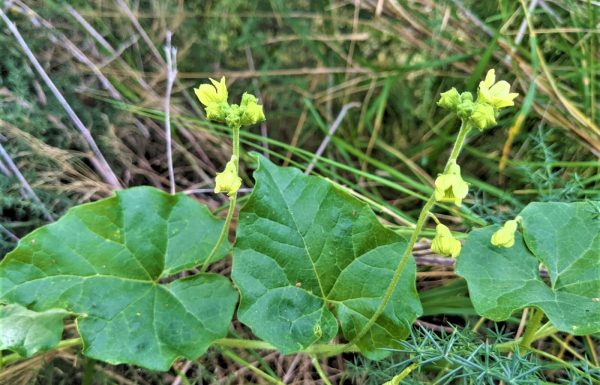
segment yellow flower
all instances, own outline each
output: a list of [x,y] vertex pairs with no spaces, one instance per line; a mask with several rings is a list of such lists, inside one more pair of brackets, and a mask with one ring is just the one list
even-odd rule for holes
[[487,73],[484,81],[480,81],[478,92],[478,101],[492,105],[494,108],[498,109],[506,107],[513,106],[514,104],[513,100],[518,96],[518,93],[510,93],[510,84],[505,81],[496,82],[495,71],[494,69],[490,69]]
[[461,249],[461,242],[453,237],[448,227],[442,224],[438,224],[436,227],[436,234],[432,241],[431,246],[432,251],[440,255],[446,256],[450,256],[455,259],[460,253]]
[[447,172],[438,176],[435,181],[435,191],[434,193],[436,201],[443,202],[452,202],[459,207],[466,196],[468,192],[468,184],[461,178],[460,167],[454,161],[449,167]]
[[219,82],[211,78],[210,80],[212,84],[203,84],[198,87],[194,91],[196,95],[202,104],[206,107],[210,106],[212,104],[219,104],[225,102],[226,104],[228,97],[228,93],[225,80],[223,76]]
[[228,194],[229,197],[232,197],[239,189],[241,187],[242,181],[238,174],[237,165],[236,167],[237,160],[237,156],[232,156],[231,160],[227,163],[225,168],[223,172],[217,174],[215,180],[215,187],[214,192],[217,193],[223,192]]
[[506,221],[504,225],[492,235],[491,242],[494,246],[509,248],[513,246],[515,241],[515,233],[517,229],[518,225],[518,219]]

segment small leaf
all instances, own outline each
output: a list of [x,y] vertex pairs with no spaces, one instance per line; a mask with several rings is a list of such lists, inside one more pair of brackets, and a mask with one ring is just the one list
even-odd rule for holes
[[[471,232],[458,259],[456,272],[467,280],[472,301],[478,313],[495,321],[505,320],[516,310],[531,306],[542,309],[553,324],[559,330],[578,335],[600,332],[600,220],[596,219],[589,203],[531,203],[519,214],[523,219],[523,236],[519,233],[515,234],[515,245],[509,248],[493,246],[490,241],[492,235],[500,226],[490,226]],[[540,277],[539,267],[541,262],[547,271],[550,279],[547,283]]]
[[[113,197],[73,208],[57,222],[40,228],[23,238],[16,249],[7,255],[0,264],[0,298],[7,302],[17,303],[36,311],[43,311],[55,308],[63,309],[77,315],[78,328],[84,343],[84,354],[111,363],[129,363],[156,370],[167,370],[177,357],[196,358],[206,350],[211,342],[226,335],[237,300],[237,294],[226,277],[213,274],[201,274],[163,284],[161,280],[198,264],[206,258],[217,241],[224,222],[213,217],[205,206],[182,194],[172,196],[153,188],[141,187],[119,191]],[[218,252],[219,258],[227,253],[228,244]]]
[[52,349],[60,342],[62,333],[64,327],[63,320],[69,313],[61,309],[51,309],[41,312],[32,311],[19,305],[10,304],[0,306],[0,350],[8,349],[12,350],[25,357],[29,357],[38,352]]
[[[317,342],[327,342],[337,335],[339,322],[346,340],[350,340],[361,330],[378,306],[407,245],[405,239],[382,226],[367,205],[321,178],[303,175],[298,169],[277,167],[263,157],[259,157],[259,165],[254,174],[256,182],[252,195],[240,213],[237,238],[235,246],[232,278],[242,294],[237,317],[252,329],[257,336],[273,344],[285,354],[304,349]],[[398,346],[398,340],[405,338],[412,323],[422,310],[415,287],[415,263],[411,257],[404,271],[389,303],[373,327],[358,343],[359,349],[375,358],[387,354],[382,348]]]

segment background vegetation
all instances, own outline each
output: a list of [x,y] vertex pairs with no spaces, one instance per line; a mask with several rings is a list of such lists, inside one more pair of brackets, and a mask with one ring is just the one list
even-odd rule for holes
[[[465,209],[448,212],[445,220],[459,236],[473,227],[506,220],[531,201],[571,201],[600,198],[599,39],[599,3],[581,0],[482,1],[458,0],[277,0],[29,1],[3,1],[0,5],[17,27],[27,45],[94,138],[122,186],[151,185],[168,190],[164,127],[164,102],[167,72],[163,48],[168,30],[173,32],[178,71],[171,102],[175,173],[178,191],[186,191],[219,212],[227,200],[212,194],[213,178],[229,158],[229,135],[225,127],[208,123],[191,89],[209,77],[227,76],[232,96],[249,89],[262,97],[268,121],[241,134],[244,150],[263,152],[281,164],[308,167],[370,203],[385,225],[407,234],[453,141],[458,122],[435,105],[439,93],[451,87],[473,90],[489,67],[521,94],[514,110],[502,116],[498,127],[471,139],[460,165],[472,188]],[[385,361],[373,362],[348,354],[320,362],[331,383],[381,384],[408,367],[412,369],[402,384],[476,384],[599,383],[600,336],[574,337],[557,333],[535,342],[535,352],[522,358],[495,348],[522,333],[522,314],[500,325],[475,316],[464,282],[453,274],[453,261],[433,255],[429,248],[430,229],[425,231],[415,256],[419,265],[418,282],[425,312],[404,348]],[[0,256],[13,249],[19,237],[63,214],[70,206],[111,195],[113,188],[98,170],[98,159],[29,59],[4,21],[0,29]],[[72,348],[33,358],[1,370],[0,384],[79,384],[233,384],[266,383],[264,377],[248,369],[247,362],[286,384],[321,383],[307,355],[286,356],[260,351],[212,351],[197,362],[177,362],[169,373],[152,373],[125,366],[110,366],[86,359]],[[250,156],[242,155],[245,188],[252,186]],[[338,128],[320,158],[314,156],[332,126]],[[227,273],[229,258],[213,268]],[[66,337],[76,333],[72,324],[67,326]],[[232,333],[249,333],[238,324]]]

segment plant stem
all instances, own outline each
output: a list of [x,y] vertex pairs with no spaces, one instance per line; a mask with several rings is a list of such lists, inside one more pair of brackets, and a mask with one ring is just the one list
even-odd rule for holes
[[401,384],[399,383],[410,374],[413,370],[419,366],[419,362],[414,362],[402,370],[402,372],[401,372],[395,376],[389,381],[384,384],[385,385]]
[[[252,349],[274,351],[278,349],[269,343],[259,340],[250,340],[234,338],[222,338],[213,341],[212,345],[229,348]],[[297,352],[313,355],[326,356],[324,357],[333,356],[339,354],[341,347],[344,352],[357,352],[358,350],[347,345],[315,344],[303,351]],[[14,363],[29,358],[13,353],[0,358],[0,367]],[[84,344],[81,338],[75,338],[61,341],[54,350],[63,349]]]
[[93,383],[94,376],[95,372],[95,360],[91,358],[87,358],[86,360],[84,372],[83,374],[82,385],[92,385]]
[[[64,349],[75,346],[80,345],[83,343],[81,338],[75,338],[71,339],[65,340],[60,341],[56,348],[54,350]],[[8,365],[22,360],[29,357],[24,357],[16,353],[13,353],[2,358],[2,363],[1,361],[0,366]]]
[[214,341],[212,344],[225,347],[248,349],[271,350],[277,350],[274,346],[266,342],[259,340],[249,340],[233,338],[222,338]]
[[[201,273],[205,272],[214,256],[225,239],[226,239],[229,232],[230,226],[234,213],[237,200],[237,190],[230,198],[230,203],[224,224],[219,237],[215,245],[207,257],[202,264],[200,270]],[[232,126],[233,136],[233,143],[232,154],[236,161],[236,169],[239,175],[239,163],[240,141],[240,126]]]
[[322,379],[324,385],[332,385],[327,376],[324,372],[316,356],[312,356],[311,361],[321,379]]
[[[362,329],[351,339],[348,345],[354,345],[365,335],[375,323],[384,310],[392,296],[401,275],[410,259],[412,250],[423,227],[429,215],[429,212],[435,203],[435,194],[433,191],[420,213],[413,232],[410,238],[407,246],[394,273],[381,302],[378,307]],[[469,124],[463,121],[449,158],[444,168],[445,173],[451,164],[456,161],[465,141],[467,135],[471,128]]]
[[456,161],[461,151],[464,144],[466,138],[471,128],[469,124],[463,121],[460,128],[458,135],[456,139],[451,153],[449,159],[448,159],[444,168],[444,172],[448,171],[451,164]]
[[[214,341],[213,344],[218,346],[231,347],[246,349],[273,350],[277,350],[276,347],[266,342],[258,340],[249,340],[233,338],[222,338]],[[315,344],[303,351],[298,352],[323,356],[329,356],[338,354],[341,347],[345,353],[346,352],[357,351],[348,345]]]
[[519,342],[519,347],[525,351],[529,350],[531,343],[534,341],[536,332],[540,329],[541,323],[544,316],[544,312],[541,309],[531,308],[531,315],[526,325],[526,329],[520,343]]
[[[541,327],[537,330],[532,338],[532,342],[542,338],[544,338],[554,334],[558,331],[556,328],[548,323]],[[500,352],[505,352],[513,350],[517,345],[521,344],[522,338],[502,343],[495,345],[495,349]]]
[[251,363],[243,359],[233,352],[227,349],[222,350],[222,354],[230,358],[234,361],[240,364],[269,382],[279,385],[286,385],[282,381],[253,366]]

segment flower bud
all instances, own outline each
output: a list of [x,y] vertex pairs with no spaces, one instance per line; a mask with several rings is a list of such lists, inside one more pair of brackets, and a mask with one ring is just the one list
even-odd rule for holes
[[447,172],[438,176],[435,181],[435,189],[434,196],[437,202],[452,202],[457,206],[461,205],[468,192],[468,184],[462,179],[459,165],[454,162],[450,164]]
[[251,125],[265,120],[265,116],[263,110],[263,106],[258,103],[258,99],[253,95],[247,93],[243,93],[241,104],[240,106],[241,110],[241,125]]
[[[474,110],[475,106],[475,105],[472,100],[472,95],[471,98],[467,97],[458,104],[456,112],[458,117],[463,120],[468,119],[470,118]],[[470,93],[467,94],[471,95]]]
[[455,259],[460,253],[462,247],[461,242],[453,237],[448,227],[442,224],[438,224],[436,227],[436,234],[432,241],[431,246],[432,251],[440,255],[446,256],[450,256]]
[[461,100],[462,101],[473,101],[473,94],[472,96],[471,92],[463,92],[460,94]]
[[229,198],[236,194],[241,186],[242,182],[241,178],[238,176],[238,172],[236,164],[237,162],[237,156],[232,156],[231,160],[227,163],[225,168],[223,172],[217,173],[215,180],[215,187],[214,192],[217,193],[223,192],[228,194]]
[[461,100],[460,96],[457,90],[454,87],[449,90],[443,93],[441,93],[439,101],[438,100],[437,105],[443,108],[455,111],[457,107]]
[[226,114],[225,119],[226,124],[230,127],[240,127],[242,123],[241,120],[242,111],[239,105],[235,104],[233,104],[228,107]]
[[487,128],[491,127],[497,124],[495,117],[496,112],[493,106],[489,104],[477,102],[473,111],[470,117],[473,124],[482,131]]
[[210,120],[222,122],[225,120],[226,112],[228,105],[223,103],[219,104],[215,103],[211,103],[213,104],[210,104],[205,107],[206,113],[207,118]]
[[513,246],[515,241],[515,233],[517,229],[518,225],[518,219],[506,221],[504,225],[492,235],[491,240],[492,245],[496,246],[501,247],[509,248]]

